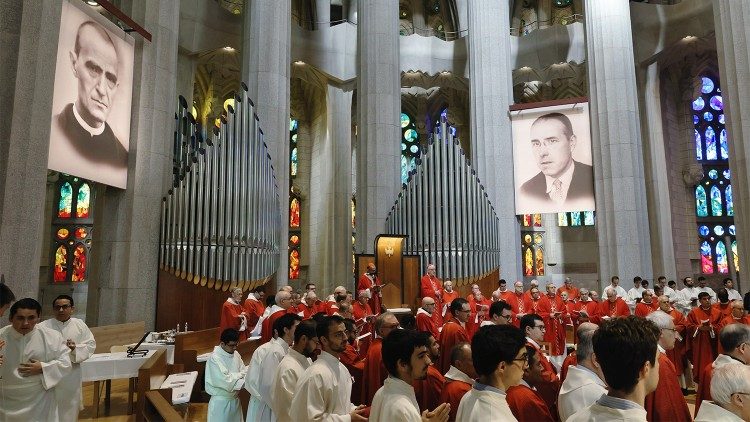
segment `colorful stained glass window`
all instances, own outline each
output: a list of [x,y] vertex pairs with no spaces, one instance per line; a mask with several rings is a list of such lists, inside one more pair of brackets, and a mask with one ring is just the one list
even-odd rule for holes
[[706,160],[715,160],[719,157],[717,156],[716,135],[714,129],[710,125],[705,132],[706,154]]
[[534,231],[536,232],[530,232],[522,233],[522,262],[525,276],[537,276],[544,275],[545,271],[544,256],[544,241],[543,232]]
[[536,267],[536,275],[541,276],[545,274],[544,260],[544,256],[543,249],[541,248],[537,248],[535,252],[536,257],[535,261]]
[[568,218],[567,213],[563,212],[562,213],[558,213],[558,226],[568,226]]
[[56,282],[62,282],[66,281],[67,275],[67,249],[64,245],[60,245],[56,250],[54,256],[53,280]]
[[723,213],[722,208],[722,201],[720,189],[716,186],[712,186],[710,192],[711,204],[712,216],[722,216]]
[[533,223],[534,227],[542,227],[542,221],[541,214],[533,214]]
[[522,226],[525,227],[531,227],[532,223],[532,215],[530,214],[524,214],[522,217]]
[[69,234],[69,230],[65,228],[59,228],[61,229],[57,230],[56,235],[58,239],[63,240],[67,238]]
[[725,201],[727,212],[727,216],[732,216],[734,215],[733,208],[733,202],[732,187],[733,186],[729,185],[725,188]]
[[298,122],[296,119],[290,118],[289,130],[290,154],[290,177],[296,177],[298,170],[298,149],[297,145],[298,133]]
[[702,82],[701,92],[704,94],[709,94],[713,92],[714,90],[714,85],[713,81],[709,78],[705,76],[701,78]]
[[727,133],[726,129],[721,129],[719,137],[720,153],[722,159],[728,159],[729,157],[729,151],[728,146]]
[[[697,130],[694,130],[695,144],[696,152],[696,156],[697,160],[703,160],[703,155],[702,140],[701,136]],[[699,123],[696,120],[695,124]],[[697,116],[695,116],[696,118],[697,120]]]
[[739,259],[737,249],[737,242],[735,239],[731,244],[732,255],[735,268],[735,271],[740,271],[739,263]]
[[590,226],[594,225],[594,211],[584,211],[584,225],[586,226]]
[[82,244],[78,244],[74,250],[74,256],[72,274],[72,282],[84,282],[86,278],[87,259],[86,252],[86,248]]
[[298,197],[293,197],[290,201],[289,221],[290,221],[289,225],[293,228],[300,228],[300,201]]
[[704,217],[708,216],[707,199],[706,192],[704,187],[699,184],[696,188],[696,214],[700,217]]
[[531,248],[525,249],[524,258],[524,276],[534,276],[534,266],[533,253]]
[[580,226],[581,224],[581,212],[571,212],[571,226]]
[[562,227],[566,226],[575,227],[587,226],[591,226],[595,225],[595,211],[577,211],[575,212],[558,213],[558,226]]
[[296,176],[298,171],[298,150],[295,146],[291,151],[290,170],[291,177],[292,176]]
[[356,229],[356,202],[354,197],[353,196],[350,202],[351,204],[351,221],[352,229]]
[[298,279],[300,271],[300,264],[299,251],[296,249],[291,249],[289,256],[289,279]]
[[414,118],[408,114],[402,112],[401,115],[401,159],[401,183],[407,183],[409,177],[409,173],[416,168],[416,158],[420,156],[421,152],[420,137],[417,131]]
[[729,272],[727,252],[725,244],[723,241],[719,241],[716,245],[716,257],[717,269],[719,273],[725,274]]
[[88,183],[83,183],[79,186],[78,190],[76,206],[76,218],[88,218],[90,215],[90,187]]
[[714,271],[714,267],[711,250],[711,247],[708,241],[703,241],[700,246],[701,262],[701,269],[704,274],[712,274]]
[[72,208],[73,190],[72,185],[68,182],[64,182],[59,190],[60,194],[57,215],[60,218],[67,218],[71,217]]
[[87,236],[88,232],[86,228],[82,227],[79,227],[75,229],[75,238],[78,239],[83,239]]

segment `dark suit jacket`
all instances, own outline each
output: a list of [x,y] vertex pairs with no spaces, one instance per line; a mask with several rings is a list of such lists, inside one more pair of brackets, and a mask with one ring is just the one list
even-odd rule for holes
[[[593,171],[592,166],[586,165],[574,160],[574,171],[568,191],[566,201],[593,198]],[[521,194],[525,197],[540,201],[549,201],[550,197],[546,192],[547,187],[545,175],[540,172],[522,185],[520,189]]]
[[56,116],[58,124],[62,132],[67,138],[78,154],[89,161],[108,165],[114,167],[127,167],[127,162],[128,152],[118,140],[109,125],[105,122],[105,130],[99,135],[93,136],[82,127],[80,125],[76,119],[73,110],[73,103],[66,106],[60,114]]

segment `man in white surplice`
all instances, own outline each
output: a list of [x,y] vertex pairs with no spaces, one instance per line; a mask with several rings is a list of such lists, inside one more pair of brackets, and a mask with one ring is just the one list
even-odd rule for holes
[[273,422],[277,419],[271,408],[271,388],[275,372],[280,362],[288,352],[293,341],[295,329],[301,320],[300,315],[288,313],[279,317],[273,324],[273,332],[283,334],[262,345],[253,353],[245,381],[245,388],[251,394],[246,417],[246,422]]
[[275,372],[271,390],[271,407],[276,417],[279,422],[290,422],[294,420],[289,412],[289,406],[292,400],[298,381],[311,364],[311,360],[319,346],[316,330],[316,323],[312,320],[304,320],[296,328],[294,334],[294,342],[287,355],[282,359]]
[[307,369],[298,383],[290,408],[290,413],[300,420],[309,421],[344,422],[362,422],[367,421],[367,417],[362,416],[365,406],[354,406],[351,402],[352,378],[348,370],[339,360],[339,355],[345,351],[347,343],[347,337],[344,319],[339,316],[332,315],[324,318],[318,323],[316,330],[322,351],[317,360]]
[[78,412],[83,409],[81,384],[82,380],[82,372],[80,364],[91,356],[96,348],[96,343],[92,333],[86,324],[81,319],[71,317],[75,310],[73,298],[67,295],[60,295],[53,302],[54,317],[41,322],[38,326],[48,328],[57,331],[62,337],[65,344],[70,350],[70,358],[72,365],[71,373],[62,380],[55,388],[55,395],[58,407],[59,420],[66,422],[70,421],[74,422],[78,420]]
[[71,371],[70,350],[59,333],[44,327],[37,327],[42,306],[34,299],[25,298],[14,303],[10,310],[10,325],[0,329],[0,342],[4,342],[3,352],[4,362],[0,370],[0,421],[7,422],[52,421],[58,420],[57,404],[55,399],[54,388]]
[[432,411],[426,409],[420,414],[419,405],[416,398],[413,383],[417,380],[423,380],[427,378],[428,367],[432,363],[428,349],[430,334],[425,335],[411,330],[394,330],[382,342],[382,358],[389,375],[375,394],[372,402],[369,420],[373,422],[418,422],[429,421],[446,422],[450,413],[450,405],[444,402]]
[[238,391],[243,385],[242,381],[246,374],[247,368],[244,364],[240,355],[236,350],[239,340],[239,330],[228,328],[221,333],[220,345],[215,346],[214,350],[206,364],[205,381],[206,392],[211,395],[208,407],[207,422],[243,422],[242,408],[238,395]]
[[607,393],[606,384],[603,380],[604,376],[597,362],[593,358],[593,349],[592,338],[598,326],[586,321],[579,326],[577,332],[578,341],[576,352],[577,364],[569,366],[567,374],[559,392],[558,403],[558,411],[561,421],[565,421],[570,416],[582,408],[591,405],[603,395]]

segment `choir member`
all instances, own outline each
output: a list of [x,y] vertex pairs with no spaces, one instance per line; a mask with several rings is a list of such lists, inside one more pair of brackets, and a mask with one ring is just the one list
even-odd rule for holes
[[742,301],[735,300],[731,304],[731,311],[729,315],[725,316],[721,323],[722,328],[723,327],[730,324],[738,323],[748,325],[750,325],[750,315],[745,315],[745,312]]
[[537,384],[543,382],[542,377],[543,366],[541,365],[538,354],[534,348],[527,346],[527,353],[528,363],[523,373],[523,377],[518,385],[510,387],[506,390],[507,394],[506,399],[513,414],[519,421],[552,422],[556,421],[547,405],[534,389]]
[[[436,268],[434,264],[428,264],[427,269],[427,274],[423,275],[421,279],[421,298],[429,297],[433,299],[435,303],[435,309],[442,311],[443,287],[442,282],[436,275]],[[434,320],[436,326],[442,326],[443,321],[442,312],[433,312],[432,317]]]
[[469,336],[472,337],[475,332],[488,317],[489,307],[493,304],[491,300],[484,297],[481,291],[477,290],[475,294],[472,296],[473,302],[469,300],[472,312],[469,320],[467,323],[467,331],[469,332]]
[[399,328],[400,324],[395,315],[390,312],[386,312],[379,315],[375,321],[375,329],[376,337],[369,346],[363,371],[364,393],[364,403],[371,403],[376,392],[380,387],[387,376],[387,371],[382,360],[382,342],[390,333]]
[[683,280],[684,288],[679,291],[679,299],[676,304],[679,309],[685,314],[689,313],[692,309],[698,306],[698,294],[701,292],[699,288],[694,286],[692,277],[685,277]]
[[540,362],[543,367],[542,374],[542,381],[536,387],[540,395],[544,400],[551,412],[555,412],[557,408],[556,401],[559,393],[560,383],[556,369],[545,355],[541,352],[541,348],[539,343],[543,341],[546,330],[545,322],[541,316],[536,314],[529,314],[521,318],[520,328],[526,337],[526,344],[535,349],[538,353]]
[[495,302],[490,306],[488,314],[489,319],[482,322],[481,325],[507,325],[511,324],[512,318],[512,309],[510,305],[503,300],[500,300]]
[[527,364],[527,353],[523,334],[518,328],[507,325],[491,325],[481,327],[472,340],[472,358],[475,369],[479,377],[470,391],[464,395],[460,402],[456,417],[456,421],[467,422],[475,422],[486,421],[490,418],[499,421],[517,421],[506,400],[506,393],[507,389],[518,384],[522,377],[524,369]]
[[453,300],[459,297],[458,292],[453,289],[453,282],[450,280],[446,280],[443,284],[444,289],[442,301],[443,301],[443,305],[441,314],[446,319],[446,314],[449,310],[450,305]]
[[377,276],[377,270],[374,263],[370,262],[367,267],[367,270],[359,279],[357,287],[357,291],[366,289],[370,290],[371,298],[369,303],[374,312],[381,313],[382,294],[381,289],[382,286],[380,280]]
[[561,421],[565,421],[577,411],[592,404],[607,392],[607,384],[603,381],[604,376],[598,363],[593,357],[593,347],[592,338],[598,327],[590,323],[584,323],[579,327],[577,348],[575,354],[577,364],[569,366],[567,374],[561,386],[558,398],[558,413]]
[[275,321],[282,316],[288,313],[291,306],[291,293],[285,290],[280,290],[275,296],[275,303],[271,308],[268,317],[262,321],[261,338],[261,343],[266,343],[282,333],[274,333],[273,329]]
[[346,349],[347,339],[345,323],[341,317],[335,316],[326,316],[316,325],[316,331],[322,351],[317,360],[307,369],[299,380],[290,407],[289,413],[301,420],[363,422],[367,421],[364,406],[356,406],[351,403],[352,378],[346,368],[339,360],[339,355]]
[[259,286],[250,291],[243,305],[247,323],[247,329],[251,331],[255,328],[263,315],[265,310],[264,301],[265,293],[263,289],[265,286]]
[[305,295],[299,307],[302,314],[302,319],[308,319],[312,317],[316,313],[320,312],[320,302],[317,297],[316,291],[308,291]]
[[596,290],[590,290],[590,296],[591,300],[598,304],[599,302],[600,304],[600,298]]
[[711,287],[707,286],[707,281],[705,277],[700,275],[697,279],[698,285],[697,289],[698,288],[700,292],[704,292],[709,293],[709,294],[711,298],[711,303],[715,303],[717,301],[717,297],[716,293]]
[[252,327],[248,327],[245,310],[243,306],[242,299],[243,292],[241,288],[238,287],[231,290],[231,296],[222,305],[219,329],[220,332],[228,328],[233,328],[239,332],[240,332],[240,340],[246,340],[248,331]]
[[511,295],[512,293],[511,291],[507,290],[507,283],[505,279],[500,279],[498,283],[499,286],[498,289],[493,292],[493,299],[496,295],[498,300],[502,300],[507,301],[507,297]]
[[743,298],[739,292],[733,288],[733,280],[730,278],[725,278],[723,281],[723,287],[727,290],[730,302],[731,301],[739,301],[741,302]]
[[644,289],[642,293],[641,300],[640,302],[636,304],[635,309],[634,315],[641,317],[645,317],[659,308],[659,304],[657,300],[654,300],[654,296],[652,291],[648,289]]
[[712,306],[720,312],[722,321],[726,316],[731,315],[731,303],[729,299],[729,295],[726,289],[721,288],[716,291],[716,295],[717,301]]
[[599,304],[591,298],[591,293],[597,293],[594,291],[590,291],[582,287],[579,292],[578,324],[589,322],[596,324],[600,322],[598,315],[598,310]]
[[214,350],[206,363],[205,376],[205,390],[211,396],[208,405],[207,422],[243,422],[242,406],[237,393],[241,387],[240,383],[246,375],[247,369],[240,355],[236,350],[239,340],[239,332],[231,327],[222,331],[220,343]]
[[627,295],[623,298],[630,309],[632,314],[633,313],[637,303],[641,300],[644,289],[642,285],[642,277],[636,276],[633,280],[634,287],[627,291]]
[[690,372],[689,369],[685,364],[685,355],[687,351],[686,330],[687,332],[686,320],[682,312],[672,307],[673,300],[665,295],[658,297],[659,309],[672,317],[675,328],[675,333],[676,341],[673,350],[667,350],[667,355],[674,366],[677,374],[680,379],[681,385],[692,385],[692,375],[683,376],[685,372]]
[[[246,422],[261,422],[274,421],[276,417],[271,408],[272,391],[271,386],[276,368],[289,350],[294,338],[295,329],[301,320],[298,314],[286,313],[274,320],[273,331],[278,335],[269,342],[262,344],[253,352],[245,382],[245,388],[251,395],[247,410]],[[286,291],[277,293],[277,297],[283,293],[290,294]]]
[[375,422],[415,422],[430,421],[443,422],[447,421],[450,409],[448,404],[442,404],[432,411],[425,409],[421,414],[412,384],[427,378],[428,369],[431,363],[427,342],[429,337],[412,330],[396,330],[390,334],[383,340],[382,353],[383,361],[387,369],[389,376],[384,382],[383,386],[378,389],[372,401],[369,420]]
[[[466,326],[471,312],[469,302],[462,298],[456,298],[451,303],[451,312],[452,316],[443,326],[441,332],[439,341],[441,350],[452,350],[453,346],[461,342],[469,342],[470,338]],[[438,368],[441,372],[445,372],[450,365],[449,358],[451,357],[447,354],[443,354],[439,360]]]
[[676,332],[673,320],[669,314],[659,310],[648,315],[646,319],[652,322],[660,331],[657,347],[659,351],[658,355],[659,379],[656,389],[645,398],[645,407],[647,411],[647,418],[649,422],[658,421],[691,421],[691,415],[683,395],[678,380],[678,374],[665,352],[674,348],[676,337]]
[[733,324],[722,328],[719,336],[719,340],[722,346],[724,352],[718,355],[716,359],[702,369],[699,379],[699,384],[696,396],[695,409],[697,414],[704,400],[712,400],[712,394],[710,386],[714,369],[734,363],[740,363],[746,365],[750,365],[750,326],[739,324]]
[[603,300],[600,305],[599,312],[600,318],[604,320],[607,319],[619,317],[624,317],[630,315],[630,310],[628,306],[624,301],[624,300],[617,296],[616,290],[610,286],[604,290],[607,300]]
[[677,292],[669,286],[667,284],[666,277],[662,276],[659,276],[655,285],[655,289],[657,285],[663,289],[662,294],[668,296],[670,300],[674,301],[678,300],[678,292]]
[[416,317],[416,324],[417,330],[430,332],[435,338],[439,338],[439,329],[440,325],[437,325],[432,315],[436,312],[437,302],[431,297],[427,296],[422,298],[422,306],[417,310]]
[[532,289],[537,288],[538,290],[539,286],[539,281],[533,278],[530,282],[529,288],[524,294],[524,298],[526,299],[530,299],[532,295]]
[[59,295],[53,302],[54,317],[40,323],[39,326],[51,329],[59,333],[65,341],[65,345],[70,349],[71,372],[59,382],[55,388],[55,396],[57,401],[59,417],[61,421],[78,421],[78,412],[83,409],[81,388],[82,374],[80,364],[91,356],[96,348],[96,342],[92,333],[86,324],[81,319],[71,317],[75,310],[73,298],[67,295]]
[[48,328],[37,326],[41,312],[41,305],[33,298],[24,298],[12,304],[9,314],[10,325],[0,328],[0,343],[3,343],[4,362],[0,368],[0,421],[15,422],[42,421],[58,421],[58,409],[54,389],[71,371],[70,351],[61,335],[57,332]]
[[687,327],[688,335],[691,340],[690,348],[691,352],[691,362],[693,365],[693,380],[697,382],[702,368],[711,363],[717,357],[717,344],[716,337],[720,329],[721,315],[719,311],[711,307],[710,298],[710,294],[706,292],[702,292],[698,294],[699,306],[690,311],[687,317]]
[[371,333],[371,335],[363,339],[359,344],[362,356],[366,354],[375,334],[373,330],[373,323],[376,317],[372,309],[369,304],[369,300],[371,295],[369,290],[365,289],[358,292],[357,299],[352,305],[352,310],[353,318],[361,333],[363,334]]
[[611,278],[611,283],[608,287],[614,289],[616,293],[616,297],[621,298],[624,300],[627,296],[627,293],[624,288],[619,285],[620,280],[618,276],[614,276],[612,277]]
[[556,286],[552,283],[548,283],[546,287],[547,291],[546,297],[549,302],[549,312],[546,316],[545,323],[547,329],[545,335],[545,340],[551,344],[551,355],[556,356],[561,356],[565,354],[566,348],[566,333],[565,322],[568,318],[567,308],[561,297],[556,294]]
[[[419,408],[423,410],[428,410],[437,408],[442,402],[439,401],[445,379],[442,373],[438,370],[433,363],[428,367],[426,378],[415,381],[413,385]],[[431,362],[436,363],[439,359],[441,352],[439,345],[435,338],[430,332],[423,331],[419,334],[424,337],[427,345],[427,349]]]
[[720,421],[735,422],[750,421],[750,382],[750,367],[739,364],[731,364],[717,369],[711,383],[714,400],[705,402],[696,416],[695,422],[716,422]]
[[459,404],[462,398],[471,388],[474,384],[477,375],[473,365],[471,347],[470,343],[464,342],[454,346],[451,352],[451,366],[444,376],[445,380],[440,397],[440,402],[450,404],[450,409],[449,422],[455,421]]
[[[609,389],[607,394],[602,396],[594,403],[580,410],[567,419],[567,422],[600,422],[617,420],[628,421],[646,421],[647,413],[644,407],[645,396],[655,390],[659,379],[657,342],[660,335],[659,329],[652,322],[633,316],[617,318],[603,322],[592,338],[594,352]],[[622,357],[628,355],[628,360]]]
[[578,300],[579,296],[579,290],[574,286],[572,281],[570,277],[565,277],[563,286],[562,286],[557,289],[557,294],[559,295],[563,292],[567,292],[569,300],[574,301]]
[[345,301],[338,304],[338,310],[333,314],[340,316],[345,319],[349,319],[353,318],[352,310],[352,306],[349,302]]
[[519,325],[520,318],[524,316],[527,312],[525,307],[524,298],[523,283],[520,281],[516,281],[514,284],[514,291],[508,297],[508,302],[511,306],[513,315],[513,326],[514,324],[517,328]]
[[312,320],[304,320],[294,330],[294,341],[287,354],[280,362],[274,373],[274,377],[271,386],[271,408],[279,422],[291,422],[295,420],[289,412],[289,405],[292,401],[297,384],[307,368],[311,365],[311,358],[315,357],[319,344],[316,332],[316,322]]

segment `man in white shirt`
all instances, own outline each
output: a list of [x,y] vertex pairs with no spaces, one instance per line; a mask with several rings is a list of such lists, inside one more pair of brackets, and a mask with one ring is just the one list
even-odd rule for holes
[[700,289],[694,286],[692,277],[685,277],[683,280],[684,288],[679,291],[680,299],[676,303],[676,307],[685,314],[687,314],[694,308],[698,306],[698,295],[701,291]]
[[221,333],[221,343],[216,347],[206,363],[205,378],[205,390],[211,397],[209,401],[207,418],[208,422],[243,422],[242,407],[237,393],[240,389],[247,370],[240,355],[236,350],[239,340],[239,332],[231,327]]
[[246,422],[274,422],[276,418],[271,408],[271,385],[273,381],[275,371],[281,361],[287,353],[293,341],[295,329],[301,320],[299,315],[292,313],[286,313],[277,318],[273,325],[274,332],[282,334],[267,343],[263,344],[256,349],[252,356],[245,382],[245,388],[251,394],[246,417]]
[[584,330],[578,329],[578,342],[576,350],[577,364],[569,366],[566,378],[561,387],[558,400],[558,410],[561,421],[565,421],[569,417],[582,408],[591,405],[603,395],[607,393],[606,384],[603,380],[604,376],[599,365],[593,358],[593,348],[592,339],[596,329],[587,329],[583,324]]
[[0,422],[58,421],[58,409],[53,388],[71,372],[70,351],[60,333],[47,328],[37,326],[42,306],[33,298],[24,298],[14,303],[10,309],[10,325],[0,328],[0,343],[4,343],[4,362],[0,369]]
[[489,310],[489,319],[482,321],[481,326],[488,325],[507,325],[511,323],[512,315],[512,309],[510,305],[506,302],[502,300],[498,300],[500,301],[493,302]]
[[610,287],[614,289],[617,297],[621,298],[624,300],[626,300],[628,296],[626,290],[625,292],[624,288],[619,285],[620,280],[618,276],[615,276],[611,277],[611,283]]
[[708,293],[711,297],[711,303],[716,303],[717,301],[717,297],[716,293],[711,287],[707,286],[707,281],[705,277],[701,276],[699,276],[697,280],[698,282],[698,286],[699,292],[704,292]]
[[723,281],[723,285],[724,287],[727,291],[729,296],[729,300],[731,301],[736,300],[741,301],[743,300],[742,296],[737,290],[733,288],[733,280],[730,278],[725,278]]
[[474,422],[485,421],[489,419],[507,422],[517,421],[510,409],[506,400],[506,389],[519,383],[522,378],[525,368],[528,363],[528,356],[525,344],[526,340],[522,332],[512,325],[492,325],[479,328],[472,341],[472,359],[479,378],[470,391],[464,395],[460,402],[456,417],[456,421],[467,422]]
[[[657,342],[661,331],[651,322],[635,316],[628,316],[621,318],[615,318],[605,321],[595,333],[592,340],[594,352],[609,389],[608,394],[602,396],[594,403],[580,410],[567,419],[567,422],[640,421],[647,421],[647,414],[644,405],[646,395],[655,390],[659,380],[659,370]],[[628,356],[629,360],[623,360],[621,356]]]
[[416,380],[423,380],[427,378],[427,372],[431,362],[428,346],[428,337],[412,330],[394,330],[383,340],[382,349],[383,362],[389,374],[384,383],[377,391],[372,402],[369,420],[373,422],[419,422],[426,421],[447,422],[451,405],[444,403],[431,411],[426,409],[420,414],[419,409],[413,385]]
[[55,395],[57,402],[60,421],[77,421],[79,411],[83,409],[81,388],[82,376],[80,364],[91,356],[96,348],[96,343],[92,333],[88,327],[81,319],[71,317],[75,310],[73,298],[67,295],[60,295],[53,302],[53,307],[55,318],[48,319],[40,323],[39,326],[51,329],[59,333],[64,340],[65,344],[70,350],[70,358],[72,366],[70,374],[61,380],[55,388]]
[[316,330],[316,323],[312,320],[304,320],[296,328],[294,334],[294,342],[287,355],[282,359],[275,372],[271,388],[271,407],[279,422],[292,422],[293,419],[289,412],[289,406],[292,401],[298,381],[311,364],[311,360],[319,346]]
[[642,278],[638,276],[633,278],[634,287],[629,290],[625,298],[623,298],[626,302],[631,310],[631,314],[633,313],[636,305],[640,300],[642,298],[642,294],[645,289],[642,286]]
[[300,420],[309,421],[354,422],[363,422],[368,420],[363,414],[366,406],[356,406],[351,403],[352,378],[348,370],[339,360],[339,355],[345,351],[347,343],[347,337],[344,319],[338,316],[328,316],[321,319],[316,326],[316,330],[322,351],[317,360],[307,369],[298,382],[290,408],[290,413]]
[[737,363],[718,368],[714,371],[710,386],[713,401],[704,401],[695,419],[696,422],[735,422],[750,421],[750,384],[750,367]]
[[669,297],[670,301],[674,301],[677,300],[677,292],[673,289],[667,285],[666,277],[660,275],[657,280],[656,284],[660,286],[663,290],[662,294]]

